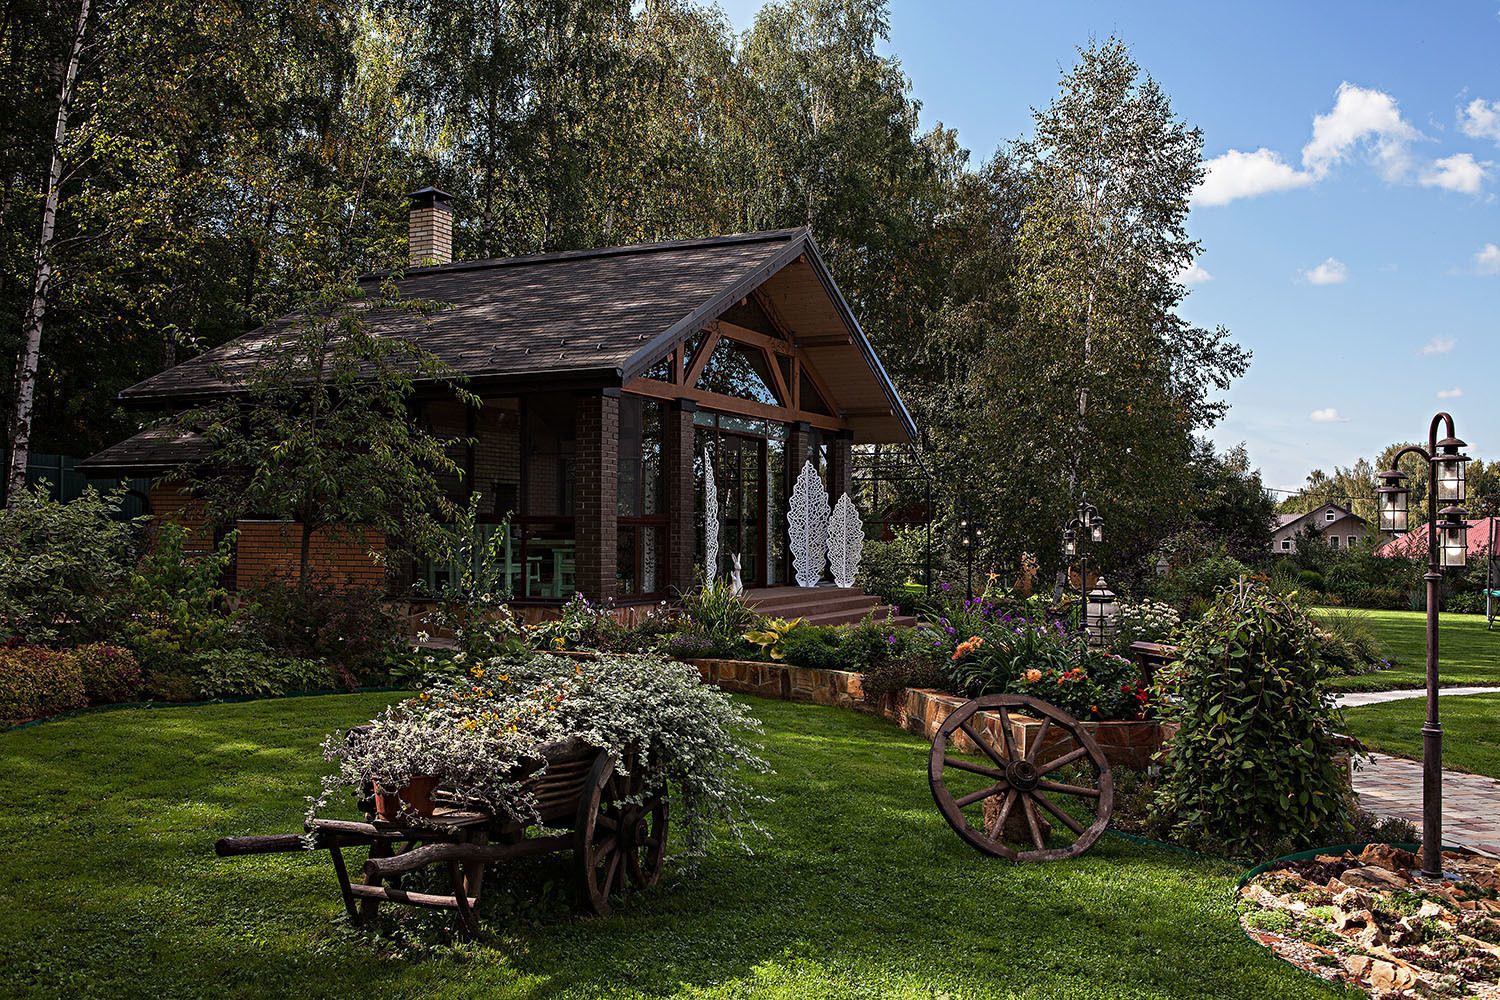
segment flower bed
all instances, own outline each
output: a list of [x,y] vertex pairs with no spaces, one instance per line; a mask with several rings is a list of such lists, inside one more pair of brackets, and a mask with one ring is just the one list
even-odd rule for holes
[[[865,700],[862,675],[854,672],[793,667],[755,661],[699,659],[692,661],[705,680],[731,692],[868,711],[873,709]],[[1154,720],[1132,721],[1081,721],[1082,727],[1093,736],[1112,765],[1137,769],[1145,768],[1171,731],[1170,726]],[[968,699],[929,689],[907,688],[881,696],[873,711],[915,734],[930,738],[947,716]],[[1040,720],[1011,713],[1012,735],[1021,749],[1028,750],[1040,730]],[[997,749],[1004,746],[1000,717],[994,713],[979,713],[974,722]],[[1041,751],[1044,761],[1059,756],[1073,746],[1070,738],[1053,727]],[[961,734],[957,739],[960,746],[965,743]]]

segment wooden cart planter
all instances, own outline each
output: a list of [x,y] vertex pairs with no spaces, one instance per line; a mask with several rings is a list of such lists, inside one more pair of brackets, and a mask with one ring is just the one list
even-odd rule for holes
[[[486,865],[491,861],[572,850],[580,902],[592,913],[602,916],[611,913],[611,896],[655,885],[663,869],[669,813],[665,792],[643,799],[645,778],[631,762],[620,768],[612,756],[577,739],[541,747],[537,759],[523,766],[521,774],[539,772],[527,784],[537,806],[538,822],[532,825],[462,805],[449,791],[437,790],[433,816],[383,820],[376,815],[373,787],[362,789],[361,806],[367,814],[364,822],[315,818],[307,824],[316,848],[328,850],[349,919],[358,927],[375,916],[382,902],[455,910],[458,935],[467,940],[478,934],[477,908]],[[215,852],[222,857],[305,850],[307,845],[302,834],[220,838]],[[446,865],[452,888],[450,895],[403,890],[402,876],[435,865]],[[360,882],[351,879],[343,852],[346,847],[369,847]],[[557,832],[538,833],[535,825]]]

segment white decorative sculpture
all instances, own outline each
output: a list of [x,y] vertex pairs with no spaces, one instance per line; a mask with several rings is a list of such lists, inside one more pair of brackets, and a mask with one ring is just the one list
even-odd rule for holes
[[736,553],[730,556],[731,563],[730,582],[730,591],[732,595],[737,596],[743,593],[743,588],[741,564],[741,554]]
[[791,493],[788,514],[788,528],[791,555],[798,585],[804,587],[815,587],[821,577],[825,560],[830,508],[827,492],[814,466],[810,461],[805,463]]
[[827,541],[828,562],[836,585],[842,588],[853,588],[864,542],[863,523],[849,494],[845,492],[834,507],[828,524]]
[[705,531],[705,582],[710,584],[716,579],[720,529],[719,518],[719,504],[712,460],[706,449],[703,454],[705,474],[704,497],[705,509],[704,527]]

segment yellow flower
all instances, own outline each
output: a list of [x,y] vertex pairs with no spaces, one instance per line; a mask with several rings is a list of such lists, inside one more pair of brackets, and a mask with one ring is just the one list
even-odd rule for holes
[[477,678],[482,678],[484,675],[484,668],[477,666],[471,668],[471,674]]
[[420,700],[425,701],[429,699],[429,693],[424,692],[419,695]]
[[565,648],[565,643],[563,638],[560,636],[554,638],[553,642],[554,648],[560,650]]

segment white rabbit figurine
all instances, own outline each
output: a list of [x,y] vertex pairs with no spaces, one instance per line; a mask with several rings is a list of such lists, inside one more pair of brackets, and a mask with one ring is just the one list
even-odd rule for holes
[[730,585],[731,594],[737,596],[743,593],[743,588],[741,566],[741,554],[732,554],[730,557],[732,566],[730,576]]

